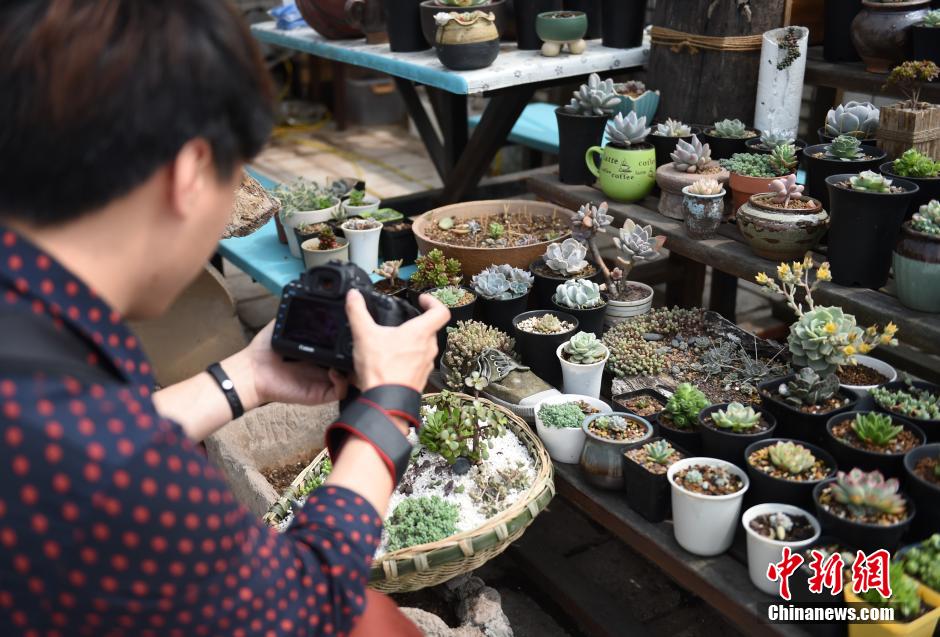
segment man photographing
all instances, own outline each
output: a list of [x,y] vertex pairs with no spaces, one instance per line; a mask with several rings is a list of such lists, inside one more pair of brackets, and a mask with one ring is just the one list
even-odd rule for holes
[[354,345],[355,382],[363,397],[346,409],[328,436],[335,465],[325,487],[314,493],[283,536],[268,530],[236,503],[226,485],[195,445],[241,412],[271,401],[313,405],[345,397],[346,377],[310,365],[285,363],[270,347],[272,326],[262,331],[248,347],[196,377],[154,393],[150,365],[124,321],[159,316],[204,266],[228,221],[243,163],[259,152],[272,127],[272,90],[255,44],[237,14],[220,0],[6,0],[0,7],[0,461],[7,476],[0,487],[0,621],[12,634],[35,635],[266,635],[349,634],[366,607],[368,564],[380,540],[381,520],[398,476],[390,454],[400,454],[436,353],[435,333],[448,321],[448,310],[425,295],[422,315],[398,327],[377,326],[358,291],[350,292],[345,303]]

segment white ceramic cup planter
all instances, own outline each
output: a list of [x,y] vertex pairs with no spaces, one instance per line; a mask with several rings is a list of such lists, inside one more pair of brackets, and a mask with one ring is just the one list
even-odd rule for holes
[[[779,563],[782,557],[783,547],[789,547],[795,553],[815,542],[821,534],[821,527],[815,517],[808,512],[795,506],[779,503],[767,503],[752,506],[742,515],[742,522],[747,535],[747,546],[748,568],[750,578],[755,587],[768,594],[778,596],[779,582],[772,581],[767,578],[768,564]],[[750,527],[750,522],[757,517],[772,513],[782,513],[792,516],[801,515],[809,521],[815,532],[810,538],[798,541],[777,541],[759,534]]]
[[312,244],[318,240],[310,238],[301,245],[302,255],[305,268],[308,270],[314,267],[322,266],[332,260],[348,261],[348,242],[339,236],[337,239],[338,247],[330,250],[320,250],[312,248]]
[[342,225],[342,229],[349,244],[349,261],[371,274],[378,264],[379,242],[383,224],[377,222],[377,227],[361,230],[351,229],[349,220]]
[[628,281],[629,285],[640,287],[647,291],[648,295],[642,299],[634,301],[624,301],[608,300],[607,310],[605,316],[605,322],[608,327],[632,317],[642,315],[646,313],[651,309],[653,298],[653,289],[649,286],[639,282],[633,281]]
[[563,378],[563,391],[567,394],[577,394],[589,396],[596,399],[599,397],[602,382],[604,367],[609,357],[609,349],[602,361],[587,365],[573,363],[564,359],[562,352],[568,341],[556,348],[556,355],[561,363]]
[[366,194],[363,199],[364,203],[361,205],[352,205],[348,203],[348,199],[344,199],[341,204],[343,210],[346,216],[352,217],[363,216],[378,210],[381,203],[380,199],[374,196]]
[[281,214],[281,222],[285,229],[285,233],[287,237],[288,245],[291,255],[297,258],[302,258],[302,253],[293,229],[302,225],[310,225],[329,221],[334,215],[339,205],[338,199],[333,206],[319,210],[313,211],[297,211],[285,214]]
[[[886,383],[897,381],[897,373],[894,367],[885,362],[870,356],[862,355],[854,355],[858,365],[860,365],[871,368],[887,377]],[[852,390],[864,392],[878,386],[879,385],[861,386],[841,384],[841,387]]]
[[612,413],[611,407],[602,401],[594,397],[584,395],[568,394],[561,394],[541,401],[535,408],[535,420],[537,432],[551,458],[556,461],[571,464],[578,464],[586,436],[581,427],[573,428],[564,428],[548,427],[543,424],[539,416],[539,411],[543,405],[549,405],[581,401],[597,409],[602,413]]
[[[718,459],[702,457],[693,457],[681,460],[673,464],[667,471],[667,479],[671,489],[671,497],[675,537],[680,546],[691,553],[702,556],[712,556],[721,554],[731,546],[739,518],[744,494],[750,485],[746,472],[731,463]],[[705,495],[689,491],[675,483],[674,477],[677,472],[694,465],[721,467],[741,478],[743,486],[737,493],[717,496]]]

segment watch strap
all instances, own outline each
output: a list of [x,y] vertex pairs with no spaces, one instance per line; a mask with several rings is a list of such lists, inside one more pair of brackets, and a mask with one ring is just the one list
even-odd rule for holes
[[245,411],[234,385],[234,384],[218,362],[210,365],[206,370],[216,382],[222,391],[231,409],[233,418],[236,419],[243,415]]

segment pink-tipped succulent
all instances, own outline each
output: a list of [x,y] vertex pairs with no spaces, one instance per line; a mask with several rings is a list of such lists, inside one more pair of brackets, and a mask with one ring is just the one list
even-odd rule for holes
[[774,180],[770,184],[770,191],[775,195],[773,201],[783,205],[783,208],[787,206],[791,198],[801,196],[805,186],[796,183],[796,174],[791,174]]
[[856,467],[847,474],[843,472],[838,473],[836,483],[832,485],[832,496],[838,502],[846,506],[856,514],[872,513],[899,514],[904,512],[906,508],[905,498],[899,493],[899,483],[897,479],[893,478],[886,480],[880,471],[864,472]]

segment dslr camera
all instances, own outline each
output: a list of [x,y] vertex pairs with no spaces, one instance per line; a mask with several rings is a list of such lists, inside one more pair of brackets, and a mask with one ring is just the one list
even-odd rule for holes
[[353,370],[353,346],[351,330],[345,309],[346,293],[355,288],[363,295],[369,312],[377,324],[385,326],[397,326],[419,315],[419,311],[406,301],[376,292],[369,276],[364,270],[354,264],[334,260],[323,266],[314,267],[286,286],[278,310],[272,340],[272,349],[287,358],[311,361],[320,366],[348,372]]

